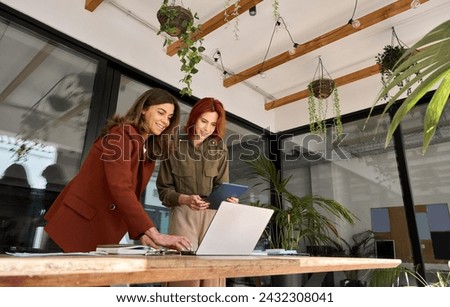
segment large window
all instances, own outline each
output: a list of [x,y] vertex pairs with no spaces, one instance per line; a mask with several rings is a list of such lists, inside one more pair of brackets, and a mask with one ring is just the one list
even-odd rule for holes
[[[61,33],[54,36],[53,30],[41,25],[29,24],[25,21],[19,25],[0,17],[0,118],[0,251],[5,250],[13,246],[21,248],[49,248],[43,228],[45,224],[43,217],[61,190],[77,173],[83,159],[106,120],[113,113],[124,114],[139,95],[152,86],[163,86],[136,71],[92,51],[86,49],[70,38],[64,39]],[[270,202],[265,186],[254,187],[254,183],[248,174],[249,169],[242,159],[263,151],[265,141],[262,135],[244,127],[236,120],[227,119],[226,141],[230,154],[230,182],[250,185],[249,191],[240,198],[242,203],[258,201]],[[162,233],[168,231],[168,209],[160,203],[155,184],[159,166],[158,162],[141,202]],[[180,99],[181,114],[180,125],[186,122],[191,106]],[[117,75],[121,75],[119,83],[115,83]]]
[[423,126],[423,119],[427,105],[423,105],[416,108],[407,116],[402,124],[402,129],[404,136],[408,169],[411,180],[411,185],[415,208],[416,219],[419,231],[419,237],[426,266],[428,270],[448,270],[448,261],[450,257],[450,217],[449,213],[450,193],[449,187],[450,183],[450,172],[446,169],[450,168],[450,129],[449,124],[450,108],[447,106],[442,116],[433,138],[425,154],[422,154]]
[[382,123],[377,127],[379,117],[372,117],[364,130],[365,119],[352,122],[344,125],[345,138],[340,142],[330,143],[330,136],[323,138],[316,135],[305,134],[289,138],[284,141],[284,148],[285,158],[283,162],[283,177],[293,176],[288,187],[301,195],[306,194],[315,194],[336,200],[351,210],[358,219],[356,226],[341,225],[341,235],[350,240],[351,235],[371,228],[371,219],[370,212],[371,208],[402,205],[402,197],[396,165],[395,154],[391,145],[384,149],[384,138],[388,118],[384,118]]
[[[330,142],[331,136],[322,137],[306,133],[293,136],[282,136],[282,170],[284,178],[292,177],[287,188],[299,195],[314,194],[333,199],[344,205],[358,218],[354,226],[336,221],[340,236],[348,242],[353,242],[354,236],[368,230],[373,232],[374,240],[373,257],[394,257],[402,260],[403,264],[411,269],[418,260],[413,258],[413,248],[420,249],[428,279],[437,278],[433,274],[436,270],[448,271],[448,260],[450,256],[450,219],[449,210],[450,196],[448,190],[450,176],[446,169],[449,165],[450,133],[448,126],[449,108],[447,107],[426,154],[422,154],[423,122],[426,105],[420,105],[411,111],[401,125],[402,145],[394,149],[394,140],[385,148],[386,133],[390,123],[389,116],[372,116],[367,123],[365,118],[344,124],[344,138],[340,141]],[[414,206],[413,211],[414,224],[407,220],[408,203],[411,198]],[[410,238],[411,231],[416,223],[419,242],[416,245],[414,236]],[[402,183],[410,182],[412,195],[408,194],[409,189],[401,185],[399,169],[403,177]],[[402,158],[402,146],[405,151],[407,171],[402,169],[404,163],[398,163]]]
[[42,247],[42,217],[66,182],[74,176],[80,165],[90,110],[94,78],[97,68],[97,61],[8,21],[0,18],[0,184],[0,249],[5,249],[11,246],[28,247]]

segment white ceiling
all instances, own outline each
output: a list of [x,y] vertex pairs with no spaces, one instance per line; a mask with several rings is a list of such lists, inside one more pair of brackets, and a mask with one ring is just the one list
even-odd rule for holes
[[[398,36],[407,44],[412,44],[441,21],[450,18],[450,1],[440,1],[432,0],[418,8],[401,14],[339,41],[307,54],[271,70],[266,73],[267,77],[263,79],[258,76],[250,78],[249,82],[276,98],[304,89],[313,77],[320,55],[327,71],[335,78],[374,64],[376,55],[383,47],[391,42],[391,27],[395,26]],[[234,21],[205,37],[203,44],[206,48],[206,55],[211,58],[217,48],[221,51],[224,65],[228,71],[237,73],[263,61],[276,22],[273,16],[272,0],[265,0],[257,5],[257,15],[242,14],[239,18],[238,41],[234,35]],[[298,0],[280,0],[279,10],[295,42],[302,44],[319,36],[346,24],[352,16],[355,4],[354,0],[339,1],[325,0],[306,1]],[[115,0],[130,11],[157,25],[154,11],[158,10],[158,1]],[[224,1],[183,0],[184,5],[199,13],[200,24],[224,9]],[[281,25],[274,34],[267,59],[289,50],[293,46],[288,34]],[[354,18],[362,17],[395,1],[389,0],[359,0]]]
[[[264,103],[304,90],[313,78],[320,55],[330,77],[337,78],[375,64],[375,56],[387,45],[391,43],[391,34],[393,25],[399,37],[409,47],[430,30],[450,17],[450,0],[431,0],[414,9],[409,10],[370,27],[365,28],[338,41],[327,45],[267,71],[264,79],[258,75],[225,89],[222,84],[220,63],[213,60],[214,53],[220,49],[225,70],[232,73],[238,73],[261,62],[268,50],[267,60],[290,49],[292,45],[289,35],[282,25],[278,27],[269,46],[275,23],[273,13],[272,0],[265,0],[258,4],[256,16],[251,16],[246,12],[238,17],[238,39],[235,38],[235,20],[206,36],[203,42],[205,48],[204,59],[193,82],[194,96],[214,95],[227,103],[227,110],[262,127],[271,126],[276,132],[307,124],[307,108],[305,99],[268,111],[264,110]],[[159,25],[155,14],[163,1],[135,0],[104,0],[96,10],[89,12],[84,9],[84,0],[40,0],[50,5],[22,0],[0,0],[5,3],[49,25],[164,81],[181,89],[178,60],[165,55],[162,47],[163,37],[155,35]],[[300,45],[317,37],[347,24],[355,8],[355,0],[336,1],[330,0],[279,0],[279,11],[294,41]],[[340,89],[343,114],[370,107],[381,85],[378,75],[344,86]],[[198,13],[200,24],[213,17],[225,8],[226,0],[177,0],[176,2]],[[397,1],[390,0],[358,0],[354,20]],[[131,45],[128,40],[136,32],[136,23],[147,30],[144,38],[140,32]],[[120,37],[122,41],[116,42],[117,46],[109,48],[113,41]],[[137,62],[144,56],[148,57],[145,61]],[[292,116],[292,111],[302,115]]]

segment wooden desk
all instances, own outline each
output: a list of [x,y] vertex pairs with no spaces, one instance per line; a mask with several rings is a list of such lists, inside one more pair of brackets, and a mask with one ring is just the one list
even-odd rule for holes
[[0,257],[0,286],[98,286],[128,284],[151,283],[182,280],[216,278],[222,278],[307,273],[397,267],[402,260],[390,259],[335,257],[306,257],[284,256],[184,256],[176,255],[154,256],[68,256],[18,257],[5,255]]

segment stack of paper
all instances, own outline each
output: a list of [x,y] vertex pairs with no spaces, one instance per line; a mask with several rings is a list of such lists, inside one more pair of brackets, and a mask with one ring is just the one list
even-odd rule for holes
[[103,254],[112,255],[116,254],[125,255],[144,255],[159,254],[163,251],[152,248],[152,247],[144,245],[124,244],[110,244],[106,245],[98,245],[95,252]]

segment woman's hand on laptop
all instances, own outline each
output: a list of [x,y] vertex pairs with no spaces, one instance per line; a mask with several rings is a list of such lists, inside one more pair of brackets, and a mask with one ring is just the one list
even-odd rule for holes
[[192,244],[186,237],[180,236],[161,234],[155,227],[151,227],[153,228],[148,229],[145,233],[140,239],[141,244],[147,245],[152,247],[156,249],[160,249],[160,246],[166,247],[170,249],[175,249],[180,251],[183,250],[192,250]]
[[190,209],[195,210],[203,210],[208,209],[209,205],[209,203],[204,200],[205,199],[198,195],[191,195],[181,194],[178,200],[180,205],[185,205],[189,207]]
[[235,197],[229,197],[225,200],[228,202],[234,203],[238,203],[239,201],[239,199]]

